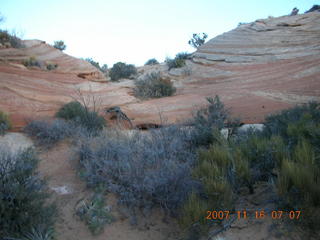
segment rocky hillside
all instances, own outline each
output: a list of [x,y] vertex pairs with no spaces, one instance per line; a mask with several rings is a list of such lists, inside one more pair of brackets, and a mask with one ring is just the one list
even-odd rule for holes
[[[25,42],[26,47],[21,49],[6,48],[0,49],[0,109],[10,113],[16,128],[22,127],[27,119],[48,116],[52,116],[61,105],[78,97],[77,93],[79,89],[85,97],[94,96],[100,104],[101,108],[119,106],[136,125],[160,122],[159,113],[169,122],[186,119],[194,109],[205,104],[205,97],[219,95],[224,103],[231,108],[233,115],[240,117],[245,122],[261,122],[267,114],[296,104],[320,99],[320,12],[312,12],[306,14],[265,19],[241,25],[235,29],[210,40],[196,51],[185,67],[168,71],[164,64],[139,68],[140,75],[153,71],[158,71],[172,79],[177,89],[176,95],[170,97],[141,101],[133,96],[133,81],[124,79],[119,82],[106,81],[102,73],[90,64],[82,60],[67,55],[43,42],[35,40]],[[33,56],[41,63],[39,67],[26,67],[21,63]],[[53,70],[46,70],[47,64],[58,64],[57,68]]]

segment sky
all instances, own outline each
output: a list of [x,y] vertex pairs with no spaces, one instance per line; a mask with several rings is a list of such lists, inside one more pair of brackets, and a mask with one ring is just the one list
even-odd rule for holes
[[80,58],[92,58],[102,65],[107,63],[110,68],[115,63],[120,61],[141,66],[150,58],[155,58],[162,63],[166,57],[174,57],[177,52],[192,52],[196,50],[187,44],[193,33],[207,33],[209,39],[236,28],[239,22],[250,22],[270,16],[276,17],[289,14],[295,6],[303,13],[315,4],[320,4],[319,0],[214,0],[84,0],[0,0],[0,14],[5,17],[5,21],[1,23],[0,28],[14,31],[24,39],[39,39],[51,44],[57,40],[63,40],[67,46],[65,53]]

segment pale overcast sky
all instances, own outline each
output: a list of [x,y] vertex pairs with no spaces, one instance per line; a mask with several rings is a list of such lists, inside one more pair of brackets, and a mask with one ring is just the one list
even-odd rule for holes
[[195,51],[187,44],[192,34],[204,32],[208,34],[210,39],[234,28],[241,22],[251,22],[257,19],[273,16],[275,17],[289,14],[294,7],[300,8],[300,14],[311,8],[313,4],[319,4],[318,0],[267,0],[263,1],[255,0],[196,0],[192,1],[186,0],[94,0],[0,0],[0,12],[5,18],[5,22],[0,25],[2,29],[14,29],[26,39],[39,39],[51,44],[56,40],[64,40],[67,46],[66,53],[76,57],[90,57],[102,64],[106,63],[110,68],[116,62],[121,61],[139,66],[144,64],[148,59],[153,58],[163,61],[167,57],[174,57],[176,53],[183,51]]

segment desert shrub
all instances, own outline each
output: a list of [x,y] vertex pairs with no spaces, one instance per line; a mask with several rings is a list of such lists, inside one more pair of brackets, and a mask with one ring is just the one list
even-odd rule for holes
[[317,213],[320,213],[319,203],[320,197],[320,189],[319,185],[320,167],[319,157],[320,151],[320,132],[319,128],[320,124],[320,114],[319,103],[312,102],[310,103],[294,107],[290,109],[284,110],[277,114],[270,116],[266,119],[264,134],[272,142],[274,142],[272,135],[277,133],[282,139],[282,143],[285,147],[282,154],[277,153],[277,189],[281,200],[278,204],[282,207],[287,207],[288,209],[303,210],[303,215],[298,222],[313,230],[319,228],[319,218]]
[[[279,113],[268,116],[265,121],[265,126],[264,133],[268,136],[275,135],[279,135],[283,137],[289,144],[297,144],[297,138],[301,135],[305,137],[311,137],[312,133],[307,128],[313,128],[313,125],[320,123],[320,104],[316,102],[310,102],[310,103],[284,110]],[[293,124],[299,129],[293,129]],[[290,131],[288,127],[292,129]],[[299,130],[299,132],[296,131]]]
[[155,65],[160,63],[154,58],[150,59],[144,64],[147,65]]
[[202,33],[202,37],[201,34],[198,34],[194,33],[192,38],[188,41],[188,44],[197,49],[199,47],[204,44],[206,39],[209,36],[205,33]]
[[175,55],[177,56],[173,59],[169,58],[166,59],[166,63],[170,71],[173,68],[180,68],[186,65],[185,60],[189,58],[190,56],[190,54],[188,53],[182,52]]
[[251,175],[252,184],[257,181],[267,181],[273,176],[272,169],[278,167],[281,162],[281,158],[287,155],[289,151],[282,138],[278,136],[272,136],[269,138],[267,138],[258,134],[253,134],[243,141],[237,146],[240,153],[248,160],[250,167],[251,171],[250,175]]
[[64,41],[60,40],[58,41],[54,41],[54,43],[53,47],[62,51],[66,49],[66,45],[65,45]]
[[183,228],[188,230],[193,235],[196,233],[201,235],[207,232],[210,226],[221,223],[219,220],[206,220],[207,212],[213,209],[216,211],[220,211],[233,210],[237,186],[239,187],[238,179],[243,179],[245,174],[249,171],[245,159],[234,159],[239,157],[232,152],[228,143],[221,135],[218,131],[215,131],[215,135],[218,140],[208,149],[203,149],[199,151],[198,158],[193,171],[193,177],[203,185],[200,192],[191,194],[186,202],[181,209],[181,214],[179,222]]
[[66,138],[71,136],[73,132],[73,126],[67,122],[61,119],[56,119],[52,121],[40,120],[36,120],[32,121],[24,128],[24,132],[26,132],[29,136],[34,137],[36,138],[39,145],[47,146],[48,147]]
[[50,63],[46,65],[47,70],[51,71],[52,70],[56,69],[58,66],[58,64],[56,64]]
[[[54,230],[55,229],[51,228],[35,227],[37,228],[32,228],[31,231],[30,231],[26,233],[22,235],[24,236],[20,239],[23,240],[53,240],[54,238]],[[21,240],[19,239],[11,239],[14,240]]]
[[149,74],[148,74],[142,79],[135,80],[135,84],[134,93],[135,96],[143,99],[152,98],[157,98],[169,96],[173,95],[175,93],[176,89],[170,79],[166,79],[162,78],[159,72],[153,72]]
[[24,47],[24,45],[22,41],[19,37],[17,37],[15,33],[11,33],[11,34],[6,30],[1,30],[0,28],[0,43],[3,45],[8,45],[6,46],[16,48],[20,48]]
[[83,106],[80,102],[76,101],[72,101],[64,105],[60,108],[56,114],[56,117],[61,118],[72,121],[74,124],[79,125],[86,128],[91,131],[96,132],[102,130],[103,128],[106,124],[104,118],[101,116],[99,116],[98,112],[89,110],[87,107]]
[[11,122],[8,115],[5,113],[1,111],[0,112],[0,135],[3,135],[7,130],[11,129],[12,125],[11,126]]
[[79,207],[77,209],[77,214],[83,222],[84,220],[86,224],[87,224],[89,229],[92,233],[92,234],[96,235],[102,232],[104,228],[105,225],[112,222],[113,218],[110,212],[110,209],[105,204],[105,196],[101,193],[95,193],[91,199],[90,201],[83,201]]
[[195,127],[192,129],[193,143],[197,146],[207,146],[214,142],[214,133],[213,135],[215,129],[221,130],[225,125],[228,121],[233,122],[230,119],[228,110],[226,109],[218,96],[214,98],[207,98],[208,103],[209,103],[207,107],[198,110],[191,121],[191,124]]
[[127,206],[133,219],[137,209],[150,209],[155,206],[159,206],[168,213],[175,214],[177,209],[185,200],[193,187],[197,185],[195,181],[191,179],[191,167],[194,162],[195,156],[189,143],[190,137],[187,132],[178,127],[173,126],[149,131],[147,137],[141,133],[136,133],[131,136],[126,136],[120,133],[103,135],[95,138],[82,139],[78,145],[78,152],[80,156],[80,163],[82,167],[82,176],[91,188],[103,184],[107,190],[118,194],[119,198],[119,203]]
[[130,64],[126,64],[122,62],[117,62],[119,63],[114,64],[112,68],[110,70],[109,75],[112,81],[116,81],[122,78],[128,78],[132,75],[137,73],[137,71],[134,65]]
[[106,73],[108,69],[108,68],[107,64],[102,64],[104,65],[100,66],[99,62],[94,61],[92,58],[87,58],[84,60],[90,63],[100,71],[104,73]]
[[180,68],[184,66],[185,66],[185,60],[183,59],[175,59],[167,58],[165,61],[168,67],[168,70],[171,70],[173,68]]
[[85,109],[81,103],[77,101],[72,101],[62,106],[55,115],[56,117],[65,119],[66,120],[72,120],[83,115],[85,111]]
[[23,61],[23,65],[27,67],[33,67],[31,66],[41,67],[41,65],[40,61],[39,61],[34,57],[29,57],[29,59]]
[[177,53],[175,58],[178,59],[184,59],[185,60],[190,59],[191,55],[190,53],[184,52],[179,52],[181,53]]
[[52,227],[55,219],[55,207],[47,202],[49,196],[46,191],[46,182],[40,178],[36,171],[37,165],[39,161],[32,149],[28,149],[14,153],[10,152],[7,146],[0,145],[0,200],[0,237],[19,237],[31,231],[36,227],[46,230]]
[[313,230],[319,229],[319,218],[318,214],[320,211],[320,167],[319,154],[317,154],[313,146],[305,139],[301,139],[294,149],[290,157],[284,158],[283,157],[281,166],[279,170],[279,175],[277,185],[278,193],[283,199],[283,203],[289,208],[296,210],[301,210],[303,213],[303,217],[301,217],[300,222]]

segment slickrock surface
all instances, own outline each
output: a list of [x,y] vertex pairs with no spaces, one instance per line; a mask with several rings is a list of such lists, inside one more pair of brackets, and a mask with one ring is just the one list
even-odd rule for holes
[[[26,41],[27,49],[0,49],[0,109],[10,113],[17,128],[25,125],[24,120],[29,117],[52,116],[59,106],[77,96],[76,89],[80,89],[85,96],[95,96],[99,101],[102,107],[120,106],[135,125],[156,123],[160,122],[160,115],[169,122],[182,120],[191,115],[192,111],[206,103],[205,97],[219,95],[226,106],[231,108],[233,115],[241,118],[244,123],[260,123],[266,115],[285,108],[312,100],[320,100],[320,12],[313,12],[306,14],[265,19],[242,25],[209,41],[198,49],[193,55],[193,59],[186,62],[187,66],[181,69],[173,69],[168,73],[166,65],[146,66],[138,69],[141,74],[159,70],[163,75],[171,77],[177,89],[176,96],[141,101],[133,96],[132,89],[134,85],[132,80],[122,80],[118,82],[105,82],[102,74],[85,61],[73,58],[39,41]],[[52,71],[46,71],[35,68],[27,69],[20,62],[28,56],[34,56],[43,61],[50,61],[59,65],[57,69]]]

